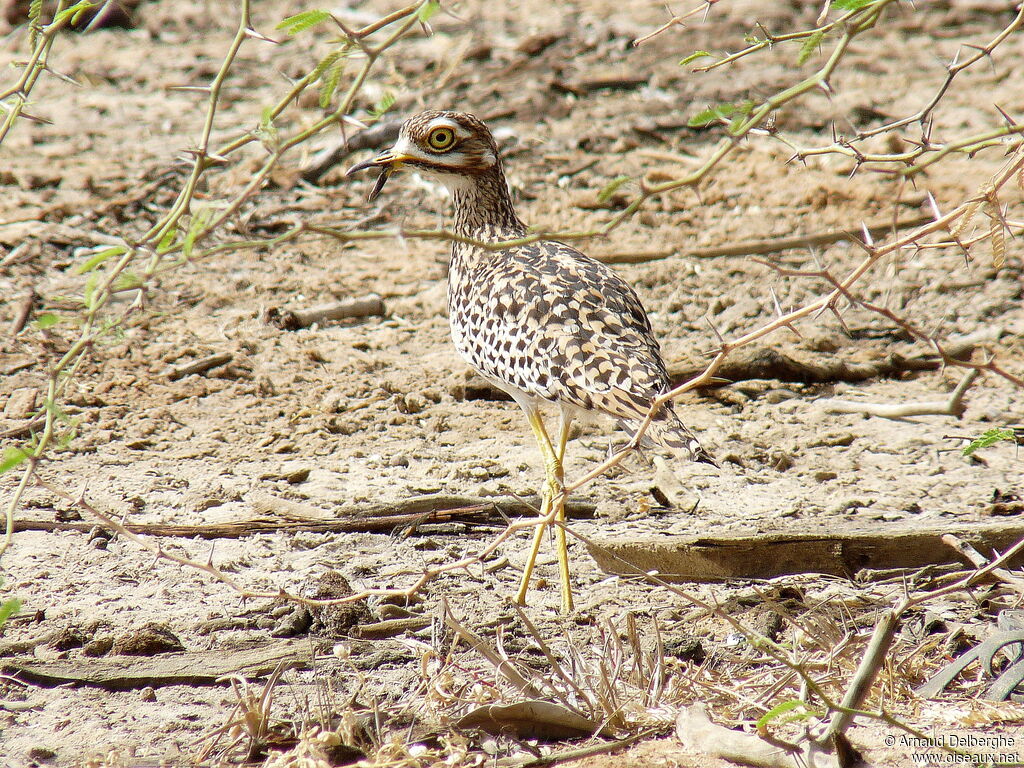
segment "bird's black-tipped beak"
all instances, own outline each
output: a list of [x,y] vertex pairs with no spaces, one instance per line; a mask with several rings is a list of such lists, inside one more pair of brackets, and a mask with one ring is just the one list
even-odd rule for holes
[[368,201],[372,201],[379,195],[390,176],[401,167],[404,162],[410,159],[408,156],[396,153],[392,150],[387,150],[371,160],[361,162],[349,168],[345,175],[349,177],[358,172],[372,168],[380,168],[380,174],[368,196]]

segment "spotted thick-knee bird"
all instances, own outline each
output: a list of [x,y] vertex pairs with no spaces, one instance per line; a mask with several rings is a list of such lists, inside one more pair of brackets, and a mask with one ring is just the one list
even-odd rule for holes
[[[632,435],[651,409],[654,400],[670,388],[669,378],[649,319],[634,289],[609,267],[558,241],[538,241],[498,248],[483,247],[473,243],[500,243],[523,238],[529,231],[516,215],[495,141],[486,125],[470,114],[426,110],[403,123],[395,146],[371,160],[357,164],[348,173],[371,168],[381,169],[369,198],[375,199],[393,172],[406,166],[435,177],[450,190],[454,206],[454,233],[468,242],[454,241],[448,287],[448,305],[453,343],[467,362],[487,380],[510,395],[526,414],[545,460],[546,478],[541,515],[555,524],[564,611],[573,610],[564,527],[564,504],[552,515],[552,502],[562,493],[564,452],[573,418],[582,414],[603,414],[614,418]],[[656,412],[643,437],[669,449],[686,451],[696,461],[715,463],[675,413],[669,402]],[[524,602],[545,525],[538,524],[516,601]],[[539,407],[544,401],[557,404],[561,415],[558,436],[552,440],[541,419]]]

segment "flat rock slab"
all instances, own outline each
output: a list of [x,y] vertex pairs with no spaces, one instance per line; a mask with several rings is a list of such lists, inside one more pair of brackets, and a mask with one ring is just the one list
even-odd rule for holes
[[[983,553],[1004,551],[1024,537],[1024,524],[1017,522],[967,528],[916,529],[840,532],[796,533],[773,533],[717,537],[669,536],[625,537],[593,540],[587,549],[600,568],[609,574],[632,575],[654,571],[664,580],[678,582],[720,581],[735,578],[770,578],[782,575],[816,573],[852,578],[861,569],[919,568],[930,565],[962,562],[953,549],[942,541],[943,534],[954,533]],[[1007,565],[1024,564],[1024,556]]]
[[120,690],[173,685],[214,685],[222,676],[235,674],[249,679],[270,675],[281,663],[290,668],[310,667],[314,648],[308,639],[277,642],[254,648],[233,651],[218,649],[203,651],[165,654],[149,657],[121,656],[44,661],[14,658],[2,660],[2,671],[24,681],[47,687],[70,684]]

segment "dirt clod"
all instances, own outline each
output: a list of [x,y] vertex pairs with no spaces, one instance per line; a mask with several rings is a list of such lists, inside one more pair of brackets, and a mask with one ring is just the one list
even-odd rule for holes
[[175,634],[166,625],[154,622],[149,622],[140,629],[117,636],[112,643],[110,651],[111,655],[144,656],[152,656],[165,653],[181,652],[185,650],[184,646]]

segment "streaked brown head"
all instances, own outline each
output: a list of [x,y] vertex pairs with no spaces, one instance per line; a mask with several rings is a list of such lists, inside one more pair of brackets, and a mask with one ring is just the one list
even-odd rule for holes
[[401,127],[398,139],[394,146],[371,160],[360,163],[349,169],[346,175],[374,167],[382,170],[369,196],[371,201],[379,194],[390,175],[404,166],[409,166],[436,176],[451,189],[471,181],[474,176],[491,171],[499,164],[497,147],[488,128],[476,116],[457,112],[428,110],[409,118]]

